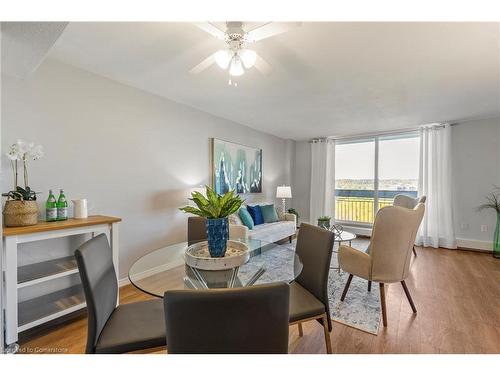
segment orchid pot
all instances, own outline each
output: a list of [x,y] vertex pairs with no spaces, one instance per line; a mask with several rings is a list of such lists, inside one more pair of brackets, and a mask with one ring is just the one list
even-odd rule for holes
[[[8,227],[24,226],[37,224],[38,220],[38,206],[36,200],[36,192],[30,188],[28,177],[28,164],[30,160],[39,160],[44,154],[42,145],[35,146],[35,144],[26,142],[22,140],[19,140],[8,149],[7,156],[11,163],[13,175],[13,190],[2,194],[2,196],[7,197],[3,211],[4,221],[4,225]],[[21,187],[18,182],[20,180],[18,176],[19,164],[22,164],[24,183],[24,187]]]

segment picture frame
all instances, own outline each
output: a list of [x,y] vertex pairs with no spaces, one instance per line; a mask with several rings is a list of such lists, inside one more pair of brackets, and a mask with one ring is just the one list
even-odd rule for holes
[[244,145],[216,138],[211,138],[210,156],[211,164],[211,187],[219,194],[223,194],[228,191],[233,190],[238,194],[243,194],[262,193],[262,180],[263,176],[262,165],[262,149]]

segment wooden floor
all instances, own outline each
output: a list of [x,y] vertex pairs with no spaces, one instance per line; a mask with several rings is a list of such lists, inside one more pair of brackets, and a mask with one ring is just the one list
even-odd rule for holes
[[[411,271],[407,284],[419,313],[413,314],[399,283],[388,285],[387,296],[388,328],[381,326],[377,336],[334,322],[331,336],[334,353],[500,353],[500,261],[487,254],[453,250],[417,248],[418,256],[412,260]],[[25,334],[20,339],[20,353],[83,353],[86,339],[86,318],[82,316],[70,322],[45,330]],[[296,325],[290,328],[289,353],[325,353],[325,347],[322,328],[317,322],[309,322],[304,325],[304,336],[299,338]],[[151,298],[129,285],[121,288],[121,304]]]

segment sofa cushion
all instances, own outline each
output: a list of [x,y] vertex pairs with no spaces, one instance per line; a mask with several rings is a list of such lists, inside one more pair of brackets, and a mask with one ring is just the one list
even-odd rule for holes
[[256,205],[257,206],[251,206],[247,205],[247,209],[251,216],[255,225],[259,225],[264,223],[264,218],[263,220],[262,212],[260,206]]
[[252,218],[250,214],[246,208],[242,207],[241,207],[239,211],[239,216],[244,225],[250,230],[254,228],[254,223]]
[[260,205],[264,222],[265,223],[271,223],[276,222],[279,220],[277,214],[274,204],[270,204],[272,205],[265,205],[261,206]]
[[233,213],[228,217],[229,223],[229,224],[234,225],[243,225],[242,221],[238,213]]

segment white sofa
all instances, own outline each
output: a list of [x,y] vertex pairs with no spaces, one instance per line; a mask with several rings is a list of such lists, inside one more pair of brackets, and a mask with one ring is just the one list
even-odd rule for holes
[[[251,230],[240,222],[239,216],[235,217],[237,214],[229,218],[229,232],[230,238],[234,239],[243,238],[260,240],[267,242],[277,242],[287,238],[291,241],[292,237],[296,232],[296,215],[288,213],[280,214],[278,209],[279,222],[267,223],[257,225]],[[249,205],[265,205],[271,203],[252,203]]]

